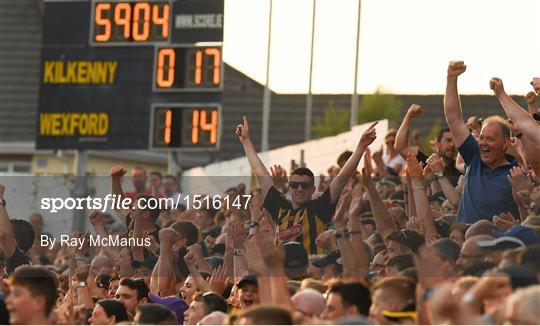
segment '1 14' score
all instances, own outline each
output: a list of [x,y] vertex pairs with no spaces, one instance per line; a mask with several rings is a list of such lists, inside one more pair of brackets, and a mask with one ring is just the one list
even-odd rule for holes
[[152,148],[188,148],[193,149],[198,148],[206,150],[211,149],[218,149],[220,129],[220,106],[216,104],[177,104],[173,105],[155,105],[153,109],[153,135]]

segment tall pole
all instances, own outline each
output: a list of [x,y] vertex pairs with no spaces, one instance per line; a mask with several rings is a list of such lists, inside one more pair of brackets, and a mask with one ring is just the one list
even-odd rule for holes
[[361,0],[358,0],[358,7],[357,28],[355,54],[354,78],[354,85],[353,92],[351,100],[350,128],[352,129],[357,123],[358,103],[358,96],[357,87],[359,55],[360,28],[361,18]]
[[[75,154],[75,186],[70,195],[74,198],[84,198],[89,195],[88,192],[88,185],[86,172],[87,168],[87,152],[83,150],[77,150]],[[72,231],[77,231],[81,232],[85,230],[86,214],[86,209],[79,210],[75,209],[73,212],[73,216]]]
[[304,139],[306,141],[311,139],[312,114],[312,108],[313,104],[312,97],[312,75],[313,67],[314,45],[315,28],[316,6],[316,0],[313,0],[312,18],[311,41],[310,58],[309,69],[309,73],[308,92],[306,102],[305,130]]
[[270,75],[271,51],[272,15],[272,0],[270,0],[269,9],[268,32],[267,56],[266,73],[266,81],[264,90],[263,101],[262,131],[261,151],[267,151],[269,148],[269,142],[268,135],[269,131],[270,109],[271,94],[269,89]]

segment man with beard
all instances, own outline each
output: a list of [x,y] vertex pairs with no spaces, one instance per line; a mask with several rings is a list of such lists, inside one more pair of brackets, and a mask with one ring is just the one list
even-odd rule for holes
[[[434,142],[435,152],[443,160],[444,166],[443,174],[447,177],[449,177],[453,185],[457,185],[458,178],[461,173],[455,168],[455,161],[456,147],[450,129],[444,128],[439,131]],[[421,114],[422,110],[421,106],[416,104],[412,104],[405,116],[402,123],[399,128],[396,135],[395,147],[405,159],[407,153],[412,152],[416,153],[418,161],[426,163],[428,156],[419,149],[408,147],[408,134],[411,123],[414,118]]]

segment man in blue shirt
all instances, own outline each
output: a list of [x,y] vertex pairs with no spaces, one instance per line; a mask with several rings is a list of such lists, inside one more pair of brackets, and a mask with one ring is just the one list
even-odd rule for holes
[[446,119],[456,145],[466,164],[466,182],[464,186],[458,213],[458,221],[464,221],[470,223],[483,219],[491,220],[494,215],[509,212],[519,217],[517,206],[513,198],[511,186],[507,178],[510,169],[518,164],[514,157],[505,154],[510,142],[510,132],[502,117],[491,117],[484,120],[478,142],[471,134],[462,117],[462,110],[457,88],[457,77],[466,70],[466,65],[461,61],[449,63],[447,75],[447,86],[444,101],[444,110]]

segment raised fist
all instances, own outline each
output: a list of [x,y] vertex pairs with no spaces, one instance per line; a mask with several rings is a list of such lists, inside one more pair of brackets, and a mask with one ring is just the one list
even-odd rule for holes
[[503,83],[501,79],[496,77],[494,77],[490,80],[489,84],[491,89],[494,91],[495,95],[502,94],[500,93],[504,92],[504,88]]
[[110,173],[111,177],[121,177],[126,174],[127,170],[125,169],[121,166],[117,165],[112,168],[111,169]]
[[532,105],[536,103],[536,96],[535,92],[531,91],[524,96],[524,97],[527,103],[527,104]]
[[89,219],[92,225],[97,225],[102,224],[103,220],[103,214],[98,211],[92,211],[89,216]]
[[414,118],[421,114],[422,112],[422,108],[421,106],[416,104],[412,104],[409,109],[408,108],[407,114],[409,117]]
[[240,142],[243,143],[248,140],[249,140],[249,130],[247,118],[244,115],[243,118],[243,123],[238,125],[236,128],[236,134],[238,137]]
[[427,160],[427,163],[429,167],[433,172],[433,173],[442,172],[444,168],[443,163],[440,157],[436,154],[432,154]]
[[160,243],[164,244],[165,243],[170,244],[174,243],[178,235],[178,234],[174,229],[170,228],[164,228],[159,231],[159,235]]
[[537,95],[540,95],[540,77],[535,77],[531,82],[531,84],[533,87]]
[[456,77],[460,75],[464,72],[466,71],[466,66],[463,61],[451,61],[449,64],[447,72],[448,77],[449,76],[454,76]]

